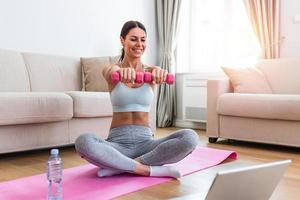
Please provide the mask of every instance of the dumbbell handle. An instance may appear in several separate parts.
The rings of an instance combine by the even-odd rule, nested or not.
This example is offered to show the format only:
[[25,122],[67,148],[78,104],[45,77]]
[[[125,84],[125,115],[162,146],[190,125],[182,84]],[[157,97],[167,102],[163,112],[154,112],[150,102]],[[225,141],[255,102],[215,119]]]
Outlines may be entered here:
[[[152,74],[149,72],[144,72],[146,73],[140,72],[136,72],[136,77],[135,82],[138,83],[143,83],[143,82],[147,83],[151,83],[152,81]],[[120,75],[119,71],[118,71],[111,73],[111,78],[114,83],[118,83],[120,80]],[[169,84],[173,84],[175,82],[175,78],[173,74],[169,73],[168,72],[166,79],[166,83]]]

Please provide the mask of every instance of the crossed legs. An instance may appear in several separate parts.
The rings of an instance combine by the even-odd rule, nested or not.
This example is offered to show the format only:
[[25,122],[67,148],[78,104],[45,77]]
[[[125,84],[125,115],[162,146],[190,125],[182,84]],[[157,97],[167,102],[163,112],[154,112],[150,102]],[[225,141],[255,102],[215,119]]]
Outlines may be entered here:
[[[98,175],[101,176],[108,176],[125,172],[127,172],[147,176],[167,176],[177,178],[181,175],[174,168],[161,165],[178,162],[194,150],[198,142],[198,135],[193,131],[189,129],[184,129],[176,132],[162,139],[154,140],[150,133],[141,133],[141,136],[135,137],[140,133],[132,133],[135,132],[124,129],[108,140],[103,140],[92,134],[84,134],[77,138],[75,145],[76,149],[82,157],[91,163],[100,167]],[[138,127],[135,131],[140,132],[146,132],[148,129]]]

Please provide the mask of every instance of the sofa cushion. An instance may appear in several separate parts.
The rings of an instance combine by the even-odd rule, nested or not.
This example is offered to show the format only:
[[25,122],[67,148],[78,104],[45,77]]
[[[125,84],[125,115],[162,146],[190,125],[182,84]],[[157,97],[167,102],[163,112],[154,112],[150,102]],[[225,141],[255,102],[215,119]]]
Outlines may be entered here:
[[232,85],[234,89],[234,92],[239,93],[256,93],[271,94],[272,90],[267,81],[264,74],[257,68],[256,67],[240,68],[235,68],[225,67],[223,66],[222,68],[225,73],[229,78]]
[[8,50],[1,50],[0,48],[0,92],[26,92],[30,91],[30,85],[27,70],[21,54],[17,52]]
[[280,94],[300,94],[300,59],[292,58],[287,58],[283,59],[275,59],[263,60],[257,63],[257,67],[265,74],[265,76],[269,83],[273,91],[273,93]]
[[71,97],[63,93],[47,93],[25,92],[7,92],[3,93],[0,93],[0,125],[25,124],[35,123],[50,122],[66,120],[71,119],[73,115],[73,103]]
[[119,56],[112,57],[106,56],[108,57],[94,57],[86,58],[82,57],[81,60],[82,69],[83,75],[83,90],[88,91],[93,91],[106,92],[108,91],[108,87],[107,83],[102,74],[103,69],[107,66],[118,62]]
[[73,100],[74,106],[74,117],[105,117],[112,116],[112,106],[110,101],[110,97],[108,92],[86,92],[74,91],[67,92],[67,94],[71,96]]
[[26,65],[28,69],[32,91],[45,92],[54,92],[76,90],[81,90],[81,84],[82,86],[81,79],[81,73],[80,62],[79,58],[51,55],[47,55],[31,53],[23,53],[24,60]]
[[289,95],[255,94],[247,94],[231,93],[227,93],[220,96],[218,100],[217,107],[217,112],[222,115],[236,116],[241,117],[259,118],[268,119],[294,120],[300,120],[300,95]]

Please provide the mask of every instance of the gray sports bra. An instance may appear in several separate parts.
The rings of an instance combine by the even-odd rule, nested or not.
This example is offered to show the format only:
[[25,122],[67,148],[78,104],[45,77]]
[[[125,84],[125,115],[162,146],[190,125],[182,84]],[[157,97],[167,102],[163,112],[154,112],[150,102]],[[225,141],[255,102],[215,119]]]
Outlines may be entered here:
[[110,97],[113,108],[113,112],[149,112],[154,95],[153,91],[150,85],[146,83],[145,83],[141,86],[137,88],[131,88],[127,86],[123,83],[119,82],[110,93]]

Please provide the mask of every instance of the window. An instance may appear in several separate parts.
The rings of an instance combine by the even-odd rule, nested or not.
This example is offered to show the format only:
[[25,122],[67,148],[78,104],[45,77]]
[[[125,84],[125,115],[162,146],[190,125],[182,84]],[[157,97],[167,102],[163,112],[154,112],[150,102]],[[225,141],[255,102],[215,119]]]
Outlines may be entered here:
[[254,62],[258,57],[260,53],[260,48],[253,31],[242,0],[187,0],[182,2],[182,11],[176,52],[177,72],[197,72],[212,73],[221,72],[220,65],[228,65],[232,66],[241,63],[245,63]]

